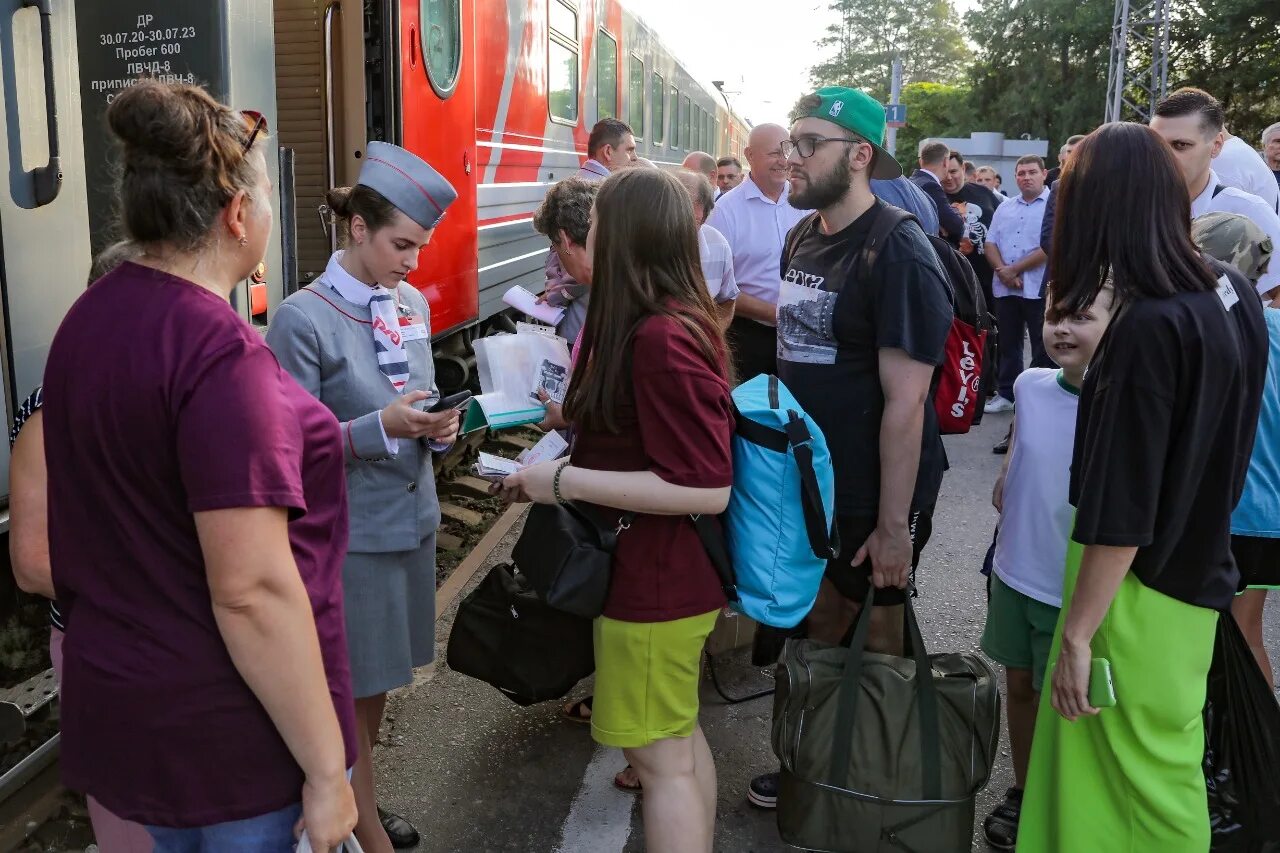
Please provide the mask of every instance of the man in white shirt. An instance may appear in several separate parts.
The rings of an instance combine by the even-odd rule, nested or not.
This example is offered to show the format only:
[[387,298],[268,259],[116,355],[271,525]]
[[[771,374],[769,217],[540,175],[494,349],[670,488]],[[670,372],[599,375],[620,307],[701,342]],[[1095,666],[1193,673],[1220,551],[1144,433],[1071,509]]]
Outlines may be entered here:
[[1041,227],[1050,192],[1045,185],[1047,174],[1044,162],[1038,155],[1027,155],[1017,161],[1015,175],[1020,194],[1003,202],[994,214],[986,239],[984,253],[994,272],[993,287],[998,333],[998,395],[984,407],[987,413],[1005,412],[1014,408],[1014,383],[1023,370],[1023,339],[1030,337],[1033,367],[1048,367],[1052,365],[1045,353],[1041,331],[1043,323],[1045,302],[1042,288],[1047,258],[1040,244]]
[[808,211],[797,210],[789,204],[789,167],[780,147],[789,137],[787,129],[775,124],[761,124],[752,129],[744,154],[750,166],[750,174],[741,184],[723,195],[707,222],[725,237],[733,251],[733,266],[740,292],[729,334],[738,379],[744,381],[761,373],[777,374],[776,306],[781,283],[780,260],[787,233],[807,215]]
[[739,291],[734,273],[732,251],[725,237],[713,227],[705,223],[715,205],[712,184],[700,173],[683,169],[676,176],[689,194],[693,205],[695,221],[699,226],[699,247],[701,266],[709,293],[716,305],[722,328],[727,329],[733,318],[736,301]]
[[1280,206],[1280,188],[1262,156],[1241,138],[1233,135],[1224,127],[1224,143],[1221,151],[1213,161],[1213,169],[1222,184],[1240,189],[1261,198],[1275,209]]
[[[637,165],[637,147],[631,128],[619,119],[607,118],[600,121],[594,126],[588,139],[588,158],[576,175],[592,183],[602,181],[615,171]],[[567,273],[558,254],[553,250],[548,256],[544,269],[545,277],[543,299],[552,306],[565,308],[566,313],[556,328],[557,334],[571,342],[576,340],[586,317],[589,296],[587,284],[577,282]]]
[[709,154],[701,151],[695,151],[687,155],[682,164],[682,169],[692,172],[705,175],[710,183],[715,186],[717,166],[716,159]]
[[[1225,141],[1223,107],[1214,97],[1198,89],[1184,88],[1172,93],[1157,104],[1151,127],[1169,143],[1183,173],[1191,200],[1191,219],[1210,212],[1234,213],[1248,217],[1271,238],[1273,245],[1280,245],[1280,217],[1269,203],[1257,196],[1223,183],[1212,167]],[[1256,286],[1261,294],[1280,286],[1280,269],[1274,269],[1262,276]]]

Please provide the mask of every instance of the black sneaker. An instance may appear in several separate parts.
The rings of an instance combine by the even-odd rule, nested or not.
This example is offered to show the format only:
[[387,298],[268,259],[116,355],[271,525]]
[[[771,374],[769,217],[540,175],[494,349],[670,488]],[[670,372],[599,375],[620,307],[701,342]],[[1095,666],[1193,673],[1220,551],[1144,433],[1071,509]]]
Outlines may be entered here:
[[778,796],[780,772],[771,772],[755,777],[750,783],[747,796],[748,802],[753,806],[763,809],[776,809]]
[[1018,788],[1009,788],[1004,801],[996,807],[984,821],[984,835],[989,845],[1000,850],[1014,850],[1016,846],[1019,819],[1023,796],[1023,790]]

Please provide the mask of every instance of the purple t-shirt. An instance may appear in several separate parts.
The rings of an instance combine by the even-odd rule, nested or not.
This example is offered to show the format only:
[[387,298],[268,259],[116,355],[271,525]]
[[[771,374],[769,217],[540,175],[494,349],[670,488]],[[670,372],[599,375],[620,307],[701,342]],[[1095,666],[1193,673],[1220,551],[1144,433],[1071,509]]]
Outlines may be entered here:
[[255,816],[299,802],[303,775],[265,710],[235,668],[214,620],[206,572],[192,513],[239,507],[287,507],[292,551],[311,602],[331,694],[344,733],[348,767],[355,758],[354,714],[344,627],[341,573],[348,533],[341,435],[334,416],[284,372],[259,335],[223,300],[196,284],[128,262],[93,285],[72,307],[54,339],[46,370],[44,420],[48,473],[49,534],[55,588],[76,612],[66,638],[62,702],[62,767],[67,786],[93,795],[117,815],[147,824],[188,828]]

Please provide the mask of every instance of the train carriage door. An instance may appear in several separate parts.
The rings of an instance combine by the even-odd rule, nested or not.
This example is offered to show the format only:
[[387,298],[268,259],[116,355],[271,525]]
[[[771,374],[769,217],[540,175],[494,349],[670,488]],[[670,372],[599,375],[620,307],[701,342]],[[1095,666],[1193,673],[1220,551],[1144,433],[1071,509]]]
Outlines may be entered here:
[[[86,180],[78,165],[83,159],[76,56],[75,9],[69,2],[50,3],[31,0],[0,1],[0,106],[5,117],[0,162],[5,185],[0,195],[0,294],[3,298],[3,374],[6,429],[15,406],[41,381],[50,343],[63,315],[85,287],[90,261],[89,231],[86,213]],[[0,452],[0,489],[8,496],[8,444]],[[5,511],[0,529],[8,526]]]
[[418,270],[408,278],[428,299],[432,312],[432,334],[439,334],[473,322],[478,318],[476,116],[474,49],[474,24],[478,0],[397,0],[400,4],[399,44],[402,145],[427,161],[455,187],[459,196],[437,229],[431,243],[422,254]]

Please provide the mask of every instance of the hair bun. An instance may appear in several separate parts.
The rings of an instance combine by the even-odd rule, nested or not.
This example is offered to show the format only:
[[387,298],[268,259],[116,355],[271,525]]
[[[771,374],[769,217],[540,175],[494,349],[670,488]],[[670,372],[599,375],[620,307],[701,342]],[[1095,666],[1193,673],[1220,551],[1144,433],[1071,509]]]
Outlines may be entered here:
[[348,219],[352,216],[351,205],[352,187],[337,187],[328,191],[326,195],[326,202],[329,208],[337,219]]
[[106,115],[110,129],[126,145],[126,160],[141,154],[163,158],[186,158],[193,154],[193,144],[202,135],[195,132],[198,121],[193,108],[197,106],[173,87],[162,84],[157,81],[143,79],[127,88],[114,99]]

